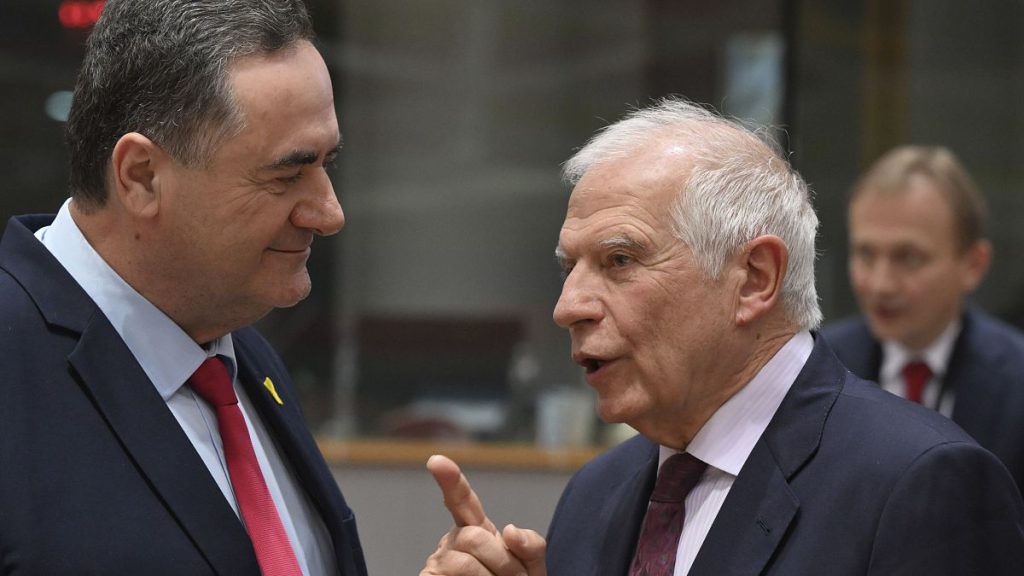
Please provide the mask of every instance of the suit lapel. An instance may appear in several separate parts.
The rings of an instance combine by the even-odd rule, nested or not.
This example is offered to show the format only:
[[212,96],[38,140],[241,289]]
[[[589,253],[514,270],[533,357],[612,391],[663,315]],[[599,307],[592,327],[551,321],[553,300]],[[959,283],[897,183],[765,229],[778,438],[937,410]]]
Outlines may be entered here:
[[748,459],[730,491],[703,544],[689,573],[694,576],[707,575],[751,575],[760,574],[774,553],[799,509],[799,502],[791,491],[786,478],[763,442],[759,442]]
[[1,243],[0,264],[24,286],[49,324],[81,336],[68,360],[82,387],[133,464],[197,548],[219,574],[256,573],[258,569],[250,542],[243,528],[178,423],[140,366],[106,318],[66,271],[32,235],[32,231],[52,222],[52,216],[13,218]]
[[999,364],[996,351],[988,343],[982,317],[969,309],[964,315],[962,328],[948,362],[943,391],[956,394],[951,419],[965,429],[981,443],[991,449],[991,442],[1006,432],[999,430],[1000,423],[993,415],[1001,413],[1000,399],[1009,397],[1004,389],[1008,382],[988,372],[992,366]]
[[658,454],[657,446],[650,445],[650,456],[644,465],[639,468],[636,474],[621,484],[611,489],[603,500],[604,509],[599,517],[600,525],[608,527],[593,567],[595,575],[608,574],[627,574],[630,566],[656,477]]
[[695,576],[750,575],[763,573],[799,511],[800,503],[790,488],[789,482],[816,452],[828,414],[838,395],[846,372],[819,335],[817,335],[814,350],[767,428],[738,475],[696,558],[690,574]]
[[[351,537],[346,532],[345,519],[339,515],[348,509],[335,481],[325,464],[317,445],[304,421],[297,398],[293,396],[288,377],[281,367],[270,366],[252,346],[255,335],[250,334],[250,328],[233,334],[241,386],[246,392],[300,487],[313,503],[330,534],[340,572],[346,574],[359,574],[350,550]],[[275,383],[275,391],[280,399],[280,404],[263,383],[268,377]]]
[[219,574],[230,574],[258,570],[251,544],[244,529],[178,423],[137,362],[103,315],[97,310],[83,332],[79,344],[68,358],[90,396],[130,458],[183,529]]

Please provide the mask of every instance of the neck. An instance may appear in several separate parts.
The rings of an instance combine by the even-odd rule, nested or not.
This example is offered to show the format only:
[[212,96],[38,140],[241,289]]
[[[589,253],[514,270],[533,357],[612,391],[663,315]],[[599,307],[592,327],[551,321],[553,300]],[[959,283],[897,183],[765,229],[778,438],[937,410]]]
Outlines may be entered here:
[[[698,398],[696,403],[684,409],[685,413],[662,414],[663,427],[653,426],[641,431],[646,437],[659,444],[679,450],[684,450],[712,416],[729,400],[747,385],[799,330],[798,326],[789,322],[771,324],[766,322],[758,325],[742,328],[730,349],[717,351],[715,365],[721,369],[707,380],[722,383],[703,398]],[[738,366],[728,361],[722,363],[721,358],[739,358]]]
[[198,344],[204,345],[238,328],[252,323],[260,318],[232,316],[231,311],[192,289],[191,279],[178,278],[170,271],[173,267],[167,265],[171,256],[161,254],[159,240],[152,238],[155,233],[152,229],[144,229],[141,224],[111,204],[96,210],[82,210],[73,200],[70,207],[71,216],[91,246],[110,267],[132,288],[166,315]]

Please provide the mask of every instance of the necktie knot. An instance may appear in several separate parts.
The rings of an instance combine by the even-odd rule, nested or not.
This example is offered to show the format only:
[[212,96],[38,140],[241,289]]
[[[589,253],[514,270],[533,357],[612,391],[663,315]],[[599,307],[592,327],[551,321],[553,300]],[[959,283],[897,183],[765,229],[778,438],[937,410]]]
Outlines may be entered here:
[[189,379],[188,383],[195,392],[208,403],[215,407],[222,407],[237,404],[238,400],[234,391],[230,375],[223,361],[218,356],[206,359]]
[[652,495],[650,499],[655,502],[676,503],[683,502],[686,496],[698,482],[707,465],[700,460],[688,453],[678,453],[668,458],[662,465],[658,475]]
[[906,387],[906,398],[911,401],[918,403],[922,403],[923,397],[923,390],[934,374],[925,362],[919,360],[915,360],[907,363],[903,368],[902,373]]

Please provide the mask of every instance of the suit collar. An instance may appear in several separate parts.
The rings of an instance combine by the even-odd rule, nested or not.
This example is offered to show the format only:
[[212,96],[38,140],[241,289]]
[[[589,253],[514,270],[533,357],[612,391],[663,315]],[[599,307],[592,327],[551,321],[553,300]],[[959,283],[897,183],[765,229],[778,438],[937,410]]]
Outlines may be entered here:
[[68,358],[71,372],[109,426],[111,433],[123,447],[127,456],[217,573],[226,574],[258,572],[255,556],[245,531],[177,422],[135,358],[106,318],[81,288],[33,234],[34,230],[51,223],[53,216],[30,216],[11,219],[0,246],[0,266],[21,284],[49,325],[78,335],[78,343]]
[[605,533],[604,540],[600,545],[600,555],[593,564],[596,570],[593,574],[627,574],[635,551],[637,538],[640,532],[650,496],[656,479],[658,463],[658,446],[641,437],[637,437],[633,441],[642,444],[643,463],[636,468],[636,473],[630,476],[623,482],[611,488],[601,502],[602,509],[598,521],[600,525],[613,527]]
[[829,413],[841,390],[846,371],[834,356],[822,337],[816,336],[815,348],[803,369],[737,477],[690,571],[691,575],[760,574],[768,563],[799,510],[800,503],[790,487],[790,480],[816,453]]
[[239,381],[274,440],[297,481],[315,507],[330,534],[339,571],[344,574],[361,574],[358,563],[362,561],[354,558],[350,547],[355,538],[348,530],[354,530],[354,524],[346,524],[347,518],[339,515],[352,516],[333,477],[323,463],[322,455],[303,418],[298,399],[291,394],[291,386],[278,386],[290,380],[283,367],[277,363],[271,365],[263,360],[275,356],[263,339],[251,328],[245,328],[233,334],[237,360]]
[[258,570],[247,534],[185,434],[127,347],[102,314],[96,314],[83,331],[77,347],[68,358],[73,371],[131,460],[188,535],[218,573],[225,574],[244,572],[239,563],[252,562],[251,570]]
[[1014,385],[1016,379],[1001,377],[992,372],[1005,362],[999,357],[1007,352],[1002,344],[1005,337],[995,333],[992,319],[983,312],[968,305],[963,318],[963,326],[950,358],[944,386],[955,394],[952,419],[973,434],[989,429],[994,408],[1004,398],[1009,397],[1004,387]]
[[0,266],[19,282],[33,301],[49,325],[81,333],[89,323],[92,316],[98,313],[98,309],[76,282],[34,235],[34,231],[53,222],[54,215],[31,215],[11,218],[0,244]]

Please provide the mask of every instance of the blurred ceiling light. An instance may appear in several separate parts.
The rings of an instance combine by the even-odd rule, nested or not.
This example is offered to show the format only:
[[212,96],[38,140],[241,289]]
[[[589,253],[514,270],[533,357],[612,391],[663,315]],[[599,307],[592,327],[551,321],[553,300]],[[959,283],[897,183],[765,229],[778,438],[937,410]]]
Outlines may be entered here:
[[65,0],[59,5],[58,12],[58,17],[61,24],[64,28],[75,29],[84,29],[92,27],[98,20],[105,4],[105,0]]
[[72,91],[58,91],[47,97],[44,105],[47,116],[54,120],[61,122],[65,122],[69,114],[72,101]]

